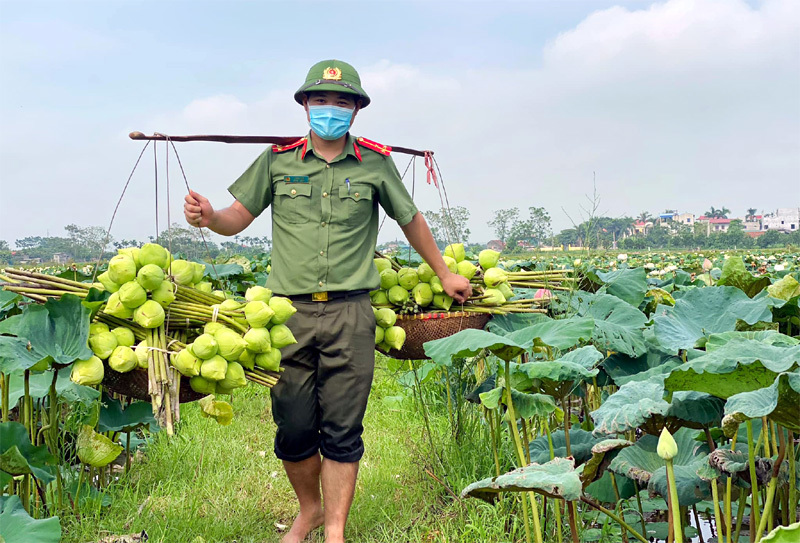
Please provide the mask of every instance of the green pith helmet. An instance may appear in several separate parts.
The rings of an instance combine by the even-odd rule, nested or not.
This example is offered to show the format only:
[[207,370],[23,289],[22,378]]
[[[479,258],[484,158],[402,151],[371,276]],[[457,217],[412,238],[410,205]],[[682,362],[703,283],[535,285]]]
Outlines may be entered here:
[[305,82],[294,95],[295,100],[301,105],[304,93],[315,91],[331,91],[354,94],[360,97],[362,101],[362,108],[367,106],[370,102],[370,98],[361,87],[361,80],[355,68],[349,64],[338,60],[325,60],[315,64],[309,71]]

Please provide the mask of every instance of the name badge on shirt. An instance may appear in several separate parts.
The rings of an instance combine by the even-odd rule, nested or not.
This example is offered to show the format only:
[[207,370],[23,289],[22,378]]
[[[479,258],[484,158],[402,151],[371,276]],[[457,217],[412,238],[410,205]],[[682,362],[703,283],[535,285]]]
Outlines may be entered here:
[[285,176],[284,179],[285,183],[290,184],[299,184],[297,183],[308,184],[309,182],[309,176]]

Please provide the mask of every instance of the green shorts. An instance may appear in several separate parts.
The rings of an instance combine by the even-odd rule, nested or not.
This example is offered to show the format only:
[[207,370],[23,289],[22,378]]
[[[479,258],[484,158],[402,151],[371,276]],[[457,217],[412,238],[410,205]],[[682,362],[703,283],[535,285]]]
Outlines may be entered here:
[[373,378],[375,357],[375,319],[368,294],[362,293],[350,297],[323,302],[294,301],[297,311],[287,323],[298,343],[282,349],[282,365],[285,369],[271,392],[273,418],[277,426],[274,448],[276,456],[282,460],[297,462],[309,458],[319,451],[324,457],[340,462],[356,462],[363,456],[362,423]]

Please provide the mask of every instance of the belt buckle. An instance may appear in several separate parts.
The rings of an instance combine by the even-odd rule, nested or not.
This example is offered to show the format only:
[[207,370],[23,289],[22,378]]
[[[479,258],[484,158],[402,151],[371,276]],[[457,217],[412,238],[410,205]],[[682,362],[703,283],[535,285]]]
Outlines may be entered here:
[[329,292],[314,292],[316,293],[312,293],[312,301],[319,302],[325,302],[329,300],[328,293]]

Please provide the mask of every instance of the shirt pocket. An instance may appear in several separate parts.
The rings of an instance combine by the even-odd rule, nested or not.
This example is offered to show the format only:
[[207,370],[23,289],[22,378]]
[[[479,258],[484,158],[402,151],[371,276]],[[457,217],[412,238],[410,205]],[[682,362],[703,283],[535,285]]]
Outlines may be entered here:
[[301,224],[309,222],[312,218],[313,205],[312,204],[312,186],[309,184],[299,184],[277,183],[275,190],[275,201],[273,207],[275,219],[276,218],[291,224]]
[[364,184],[352,183],[349,188],[345,185],[339,187],[339,211],[337,215],[343,225],[354,227],[368,222],[371,216],[373,208],[373,187],[368,184]]

